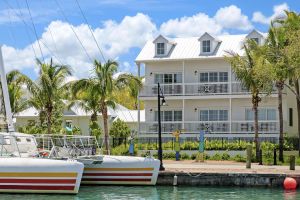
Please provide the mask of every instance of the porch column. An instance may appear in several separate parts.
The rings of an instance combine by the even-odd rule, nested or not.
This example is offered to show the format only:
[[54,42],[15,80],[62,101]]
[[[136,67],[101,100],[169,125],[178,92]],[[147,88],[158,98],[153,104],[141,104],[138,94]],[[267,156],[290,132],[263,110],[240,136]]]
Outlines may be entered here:
[[[137,104],[138,108],[138,134],[139,136],[141,131],[140,128],[140,96],[139,95],[140,91],[138,91],[138,106]],[[140,63],[136,63],[138,70],[138,76],[140,79]]]

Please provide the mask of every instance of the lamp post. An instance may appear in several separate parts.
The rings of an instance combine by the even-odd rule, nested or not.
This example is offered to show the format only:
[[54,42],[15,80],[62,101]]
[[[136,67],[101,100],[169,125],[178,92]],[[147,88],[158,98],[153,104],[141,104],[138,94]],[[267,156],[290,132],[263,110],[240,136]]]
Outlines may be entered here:
[[[161,114],[160,109],[161,105],[165,105],[166,101],[165,100],[162,92],[160,86],[159,82],[158,85],[158,97],[157,95],[158,99],[158,144],[159,142],[158,147],[158,157],[160,161],[160,169],[158,170],[162,171],[166,170],[165,169],[163,165],[162,158],[162,146],[161,129]],[[162,102],[161,100],[162,98]]]

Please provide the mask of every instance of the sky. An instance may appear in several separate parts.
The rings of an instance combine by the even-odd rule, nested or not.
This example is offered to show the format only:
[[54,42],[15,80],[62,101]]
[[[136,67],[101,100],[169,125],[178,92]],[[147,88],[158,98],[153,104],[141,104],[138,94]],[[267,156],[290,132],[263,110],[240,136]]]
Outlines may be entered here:
[[0,38],[6,71],[17,69],[34,79],[38,76],[38,68],[35,62],[36,58],[49,63],[51,57],[57,64],[65,64],[72,67],[73,75],[71,79],[85,78],[91,75],[92,64],[94,59],[102,61],[109,59],[118,60],[120,72],[130,72],[136,74],[137,70],[134,62],[139,52],[148,40],[152,40],[160,34],[170,37],[199,37],[205,32],[215,35],[230,34],[244,34],[256,29],[263,32],[267,32],[270,21],[278,16],[284,15],[284,10],[300,11],[300,4],[298,0],[289,0],[283,1],[273,0],[151,0],[0,0]]

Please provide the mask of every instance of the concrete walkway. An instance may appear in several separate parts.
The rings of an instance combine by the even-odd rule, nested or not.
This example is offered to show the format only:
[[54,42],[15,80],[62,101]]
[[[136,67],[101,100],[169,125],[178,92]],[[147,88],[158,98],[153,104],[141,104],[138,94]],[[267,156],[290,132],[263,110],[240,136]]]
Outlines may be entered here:
[[296,170],[289,170],[289,166],[275,166],[259,165],[256,163],[252,163],[251,169],[246,169],[246,163],[242,163],[231,161],[212,161],[198,162],[190,160],[178,161],[164,160],[163,162],[165,169],[166,167],[166,172],[170,172],[201,173],[239,173],[262,174],[277,174],[296,175],[300,175],[300,166],[296,166]]

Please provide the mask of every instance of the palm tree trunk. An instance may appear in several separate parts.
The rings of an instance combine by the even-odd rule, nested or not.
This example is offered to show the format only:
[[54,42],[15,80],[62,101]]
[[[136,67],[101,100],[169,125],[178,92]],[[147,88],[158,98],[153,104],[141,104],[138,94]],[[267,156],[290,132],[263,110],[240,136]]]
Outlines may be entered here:
[[104,130],[105,140],[105,150],[104,154],[110,155],[109,154],[109,142],[108,127],[108,119],[107,106],[104,102],[102,109],[103,123]]
[[296,95],[297,109],[297,118],[298,134],[298,154],[300,157],[300,101],[298,97],[299,97],[300,93],[299,89],[300,89],[299,85],[299,81],[297,80],[294,81],[295,88],[296,92],[295,90],[297,97]]
[[50,135],[52,131],[51,129],[52,123],[51,125],[52,121],[51,118],[52,120],[52,113],[53,112],[49,111],[47,113],[47,133]]
[[255,139],[256,153],[256,160],[258,163],[260,156],[259,157],[260,149],[259,139],[258,130],[258,101],[257,97],[253,97],[256,98],[252,100],[255,102],[253,102],[254,118],[254,127],[255,137],[254,141]]
[[283,134],[283,116],[282,99],[283,83],[282,81],[278,82],[277,81],[276,87],[277,85],[278,93],[278,103],[279,119],[279,132],[280,130],[279,137],[279,161],[284,162],[283,153],[283,145],[284,141]]

